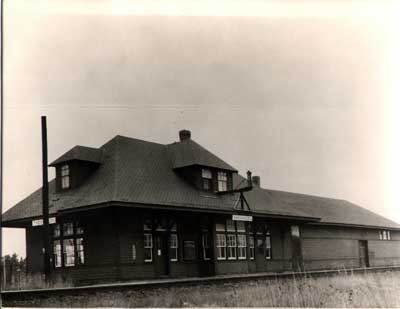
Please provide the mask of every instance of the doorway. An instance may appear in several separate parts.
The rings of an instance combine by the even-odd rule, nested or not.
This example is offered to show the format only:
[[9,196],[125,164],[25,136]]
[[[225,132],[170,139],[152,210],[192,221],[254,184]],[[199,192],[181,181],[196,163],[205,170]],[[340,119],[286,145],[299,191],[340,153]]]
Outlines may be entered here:
[[359,240],[359,259],[360,267],[369,267],[369,263],[368,248],[368,244],[366,240]]
[[154,263],[155,271],[157,276],[164,276],[169,275],[169,264],[168,249],[167,238],[165,234],[161,232],[162,233],[155,233],[155,246]]

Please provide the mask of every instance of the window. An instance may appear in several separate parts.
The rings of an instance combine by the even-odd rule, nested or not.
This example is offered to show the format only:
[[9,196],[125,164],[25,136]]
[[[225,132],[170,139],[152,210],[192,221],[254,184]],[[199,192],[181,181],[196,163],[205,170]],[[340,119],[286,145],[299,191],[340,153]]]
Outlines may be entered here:
[[178,243],[177,234],[171,234],[170,237],[170,249],[169,253],[170,261],[177,261],[178,259]]
[[61,234],[60,230],[60,226],[61,225],[57,224],[55,226],[54,224],[53,233],[53,237],[60,237]]
[[84,249],[83,238],[77,238],[76,240],[77,258],[77,264],[80,265],[84,264]]
[[63,236],[66,237],[64,236],[69,236],[73,235],[73,223],[71,222],[67,222],[69,223],[64,223],[63,226]]
[[63,165],[61,168],[61,188],[64,189],[68,189],[70,186],[70,176],[69,165]]
[[227,191],[227,173],[222,171],[219,171],[217,177],[218,175],[218,191]]
[[380,230],[379,233],[379,239],[382,240],[391,240],[391,238],[390,231],[386,230]]
[[237,232],[241,232],[245,233],[246,231],[245,226],[245,222],[241,221],[237,221],[236,224],[237,228]]
[[246,251],[247,246],[246,243],[246,235],[239,234],[238,236],[237,234],[238,250],[238,259],[246,259],[247,256]]
[[84,229],[82,225],[78,222],[64,222],[66,223],[56,224],[53,227],[53,241],[54,267],[70,267],[78,265],[81,265],[85,263],[84,242]]
[[253,235],[249,235],[249,250],[250,260],[254,260],[255,252],[254,241],[254,237]]
[[234,234],[228,234],[227,237],[228,256],[228,259],[236,259],[236,235]]
[[206,260],[210,260],[211,256],[211,255],[210,236],[208,232],[203,232],[202,237],[203,255],[203,259]]
[[136,259],[136,246],[134,243],[132,246],[132,260],[135,261]]
[[218,232],[220,231],[225,232],[225,223],[216,223],[216,231]]
[[152,262],[152,255],[153,243],[152,234],[149,234],[145,233],[144,236],[144,261],[147,262]]
[[208,169],[202,169],[202,177],[203,189],[209,191],[213,190],[212,189],[212,174],[210,170]]
[[184,260],[195,260],[196,256],[195,247],[195,242],[191,240],[187,240],[183,242],[184,249],[183,252],[183,256]]
[[271,237],[269,228],[266,225],[266,229],[265,246],[265,255],[266,259],[271,259],[272,255],[271,254]]
[[235,222],[232,220],[228,219],[226,222],[226,228],[228,232],[235,232]]
[[73,266],[75,266],[75,252],[74,239],[72,238],[68,239],[64,239],[63,244],[63,250],[64,262],[64,266],[68,267]]
[[225,234],[217,234],[216,237],[217,237],[217,241],[216,246],[217,244],[217,259],[221,260],[222,259],[226,259],[226,238]]
[[242,221],[234,221],[228,218],[225,223],[216,223],[217,239],[217,259],[223,260],[224,259],[232,260],[237,259],[247,259],[247,242],[246,227],[246,223]]
[[54,262],[54,266],[57,268],[61,267],[62,265],[62,259],[61,252],[62,252],[60,240],[55,240],[53,243]]

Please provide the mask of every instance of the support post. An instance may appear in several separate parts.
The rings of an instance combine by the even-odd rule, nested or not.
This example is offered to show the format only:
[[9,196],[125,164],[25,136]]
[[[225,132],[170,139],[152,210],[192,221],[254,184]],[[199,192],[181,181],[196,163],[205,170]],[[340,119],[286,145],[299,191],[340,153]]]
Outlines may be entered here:
[[46,116],[41,116],[42,141],[42,178],[43,182],[42,187],[42,203],[43,225],[44,254],[44,271],[46,280],[50,279],[51,271],[51,252],[50,234],[49,219],[49,203],[48,174],[48,170],[47,147],[47,135]]

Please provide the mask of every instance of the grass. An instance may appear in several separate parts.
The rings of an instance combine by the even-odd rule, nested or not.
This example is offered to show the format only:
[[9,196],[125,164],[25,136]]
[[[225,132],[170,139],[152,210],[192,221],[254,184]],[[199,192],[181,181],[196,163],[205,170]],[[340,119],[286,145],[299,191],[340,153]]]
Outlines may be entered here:
[[117,292],[98,292],[94,294],[86,294],[69,296],[41,298],[35,301],[29,300],[21,300],[13,305],[17,306],[76,307],[333,307],[337,308],[356,307],[368,308],[375,307],[400,307],[400,272],[395,272],[356,274],[343,274],[330,277],[308,278],[309,277],[265,280],[256,280],[234,283],[217,283],[183,287],[166,287],[147,290],[129,290]]

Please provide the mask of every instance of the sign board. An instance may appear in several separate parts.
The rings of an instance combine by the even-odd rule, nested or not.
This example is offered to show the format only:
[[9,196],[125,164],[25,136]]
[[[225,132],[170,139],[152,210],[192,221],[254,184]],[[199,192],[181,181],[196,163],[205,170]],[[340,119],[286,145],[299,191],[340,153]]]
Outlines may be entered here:
[[252,216],[238,215],[232,215],[232,220],[235,221],[244,221],[251,222],[253,221],[253,217]]
[[[36,219],[38,220],[33,220],[32,222],[32,226],[42,226],[43,224],[43,219]],[[49,224],[55,224],[56,222],[56,218],[54,217],[50,217],[49,220]]]

